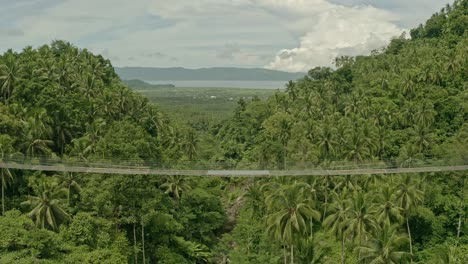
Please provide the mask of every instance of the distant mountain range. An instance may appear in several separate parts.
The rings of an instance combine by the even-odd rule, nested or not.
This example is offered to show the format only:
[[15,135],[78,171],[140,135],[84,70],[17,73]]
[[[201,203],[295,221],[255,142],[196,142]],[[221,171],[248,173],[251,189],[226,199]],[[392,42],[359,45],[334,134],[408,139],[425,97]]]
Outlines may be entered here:
[[176,86],[172,84],[151,84],[137,79],[125,80],[125,79],[122,81],[130,87],[135,89],[148,88],[173,88]]
[[161,68],[139,67],[115,67],[116,73],[124,80],[132,80],[136,79],[148,81],[167,81],[204,80],[208,80],[245,81],[282,81],[295,80],[303,77],[306,73],[292,73],[280,71],[258,68],[245,68],[223,67],[192,69],[188,69],[180,67],[172,68]]

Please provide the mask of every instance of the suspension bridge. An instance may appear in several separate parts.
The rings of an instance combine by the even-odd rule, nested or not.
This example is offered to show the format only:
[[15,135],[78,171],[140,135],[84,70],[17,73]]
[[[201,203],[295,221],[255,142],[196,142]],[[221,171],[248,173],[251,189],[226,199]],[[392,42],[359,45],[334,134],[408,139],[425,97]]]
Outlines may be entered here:
[[0,161],[0,168],[9,169],[63,172],[103,174],[144,175],[167,176],[201,176],[224,177],[264,177],[287,176],[318,176],[359,175],[393,174],[410,173],[445,172],[454,171],[468,171],[468,163],[459,162],[456,164],[447,162],[442,160],[421,162],[401,167],[397,167],[384,162],[361,163],[345,164],[323,167],[293,169],[277,170],[249,169],[220,169],[218,164],[203,164],[204,168],[190,169],[183,169],[167,168],[167,166],[158,166],[158,164],[148,164],[147,162],[133,163],[126,160],[119,162],[106,160],[94,161],[75,161],[53,158],[27,159],[20,158],[2,158]]

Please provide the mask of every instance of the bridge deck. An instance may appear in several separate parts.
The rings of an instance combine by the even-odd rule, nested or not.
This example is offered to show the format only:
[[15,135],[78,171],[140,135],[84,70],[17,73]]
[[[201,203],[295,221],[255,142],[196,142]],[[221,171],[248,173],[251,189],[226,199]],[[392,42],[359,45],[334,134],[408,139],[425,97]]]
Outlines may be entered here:
[[70,172],[88,173],[111,174],[140,175],[169,175],[192,176],[241,177],[257,177],[280,176],[315,176],[338,175],[359,175],[382,174],[414,173],[431,172],[456,171],[461,171],[468,170],[468,165],[442,166],[408,167],[410,168],[367,168],[345,169],[328,169],[290,170],[186,170],[164,169],[156,169],[147,167],[131,166],[126,167],[104,166],[93,166],[93,163],[86,166],[59,164],[29,164],[0,161],[0,168],[43,171]]

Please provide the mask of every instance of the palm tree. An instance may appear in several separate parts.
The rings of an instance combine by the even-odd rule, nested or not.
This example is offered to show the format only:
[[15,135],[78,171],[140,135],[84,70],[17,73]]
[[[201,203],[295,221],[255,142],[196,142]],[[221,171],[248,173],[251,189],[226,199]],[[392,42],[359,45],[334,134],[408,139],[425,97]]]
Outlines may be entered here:
[[407,144],[401,148],[399,156],[400,164],[401,167],[410,167],[414,165],[418,162],[423,158],[423,155],[418,151],[417,147],[413,144]]
[[67,189],[67,196],[68,204],[70,207],[71,203],[72,191],[76,193],[78,193],[81,191],[81,187],[79,183],[76,181],[78,181],[77,174],[72,172],[63,172],[62,174],[54,175],[59,179],[61,183],[59,185],[62,187]]
[[348,140],[348,135],[350,131],[349,124],[349,119],[346,117],[342,117],[336,126],[336,146],[335,153],[336,157],[340,158],[343,157],[344,148],[346,147]]
[[378,228],[371,239],[363,246],[359,247],[362,252],[362,260],[369,261],[366,263],[381,264],[396,264],[401,263],[401,260],[407,253],[403,251],[400,251],[400,249],[403,245],[407,243],[407,238],[397,233],[397,226],[391,226],[389,223],[385,223],[383,226]]
[[52,152],[49,146],[53,145],[53,141],[49,140],[41,139],[35,139],[31,137],[27,137],[23,143],[23,148],[25,152],[28,157],[36,157],[39,155],[43,156],[51,154]]
[[161,188],[165,189],[165,193],[172,194],[173,196],[177,201],[180,200],[181,194],[183,193],[191,190],[191,181],[187,177],[178,175],[174,175],[176,176],[169,176],[166,178],[166,182],[161,185]]
[[70,138],[73,138],[71,130],[69,126],[69,122],[67,119],[67,115],[63,112],[65,111],[62,110],[54,112],[54,127],[53,131],[55,140],[55,145],[59,148],[60,154],[64,155],[64,149],[65,145]]
[[392,188],[387,185],[383,186],[378,192],[374,203],[371,209],[376,216],[377,221],[379,224],[390,223],[388,224],[397,223],[401,223],[403,220],[402,213],[403,209],[397,204],[396,194],[393,188]]
[[402,89],[403,95],[411,100],[415,94],[415,86],[414,77],[413,77],[409,74],[407,75],[406,75],[403,82]]
[[361,132],[362,131],[358,131],[354,130],[350,138],[348,144],[347,157],[349,160],[353,160],[356,163],[363,160],[364,157],[369,153],[365,143],[365,138]]
[[194,129],[188,129],[188,130],[185,135],[184,139],[182,143],[183,145],[183,149],[186,153],[187,157],[190,161],[193,161],[197,155],[197,152],[199,140]]
[[325,121],[322,125],[319,130],[318,137],[319,142],[318,143],[319,148],[320,148],[322,159],[329,159],[334,151],[334,146],[335,148],[336,143],[334,135],[335,130],[330,125],[328,120],[325,120]]
[[[5,211],[5,190],[6,188],[13,179],[13,175],[9,169],[7,168],[1,168],[0,171],[0,177],[2,201],[2,215],[4,215]],[[12,140],[9,136],[5,135],[0,135],[0,162],[4,159],[7,154],[12,154],[13,149],[12,144]]]
[[336,237],[340,238],[341,242],[341,263],[344,264],[345,262],[344,249],[345,235],[344,233],[346,228],[346,224],[348,220],[348,207],[349,201],[346,197],[347,193],[347,189],[345,188],[339,193],[334,191],[332,194],[333,198],[333,202],[330,209],[332,213],[323,221],[323,225],[328,228],[334,233]]
[[413,180],[413,178],[408,174],[403,176],[402,182],[398,184],[396,188],[396,195],[399,206],[403,209],[403,213],[406,223],[409,240],[411,259],[412,260],[413,251],[412,250],[412,241],[411,232],[409,224],[409,215],[410,211],[417,207],[422,201],[424,193],[418,189],[418,182]]
[[377,147],[377,151],[376,155],[382,160],[384,159],[385,151],[387,147],[387,143],[389,142],[390,137],[388,129],[387,129],[383,126],[377,126],[376,135]]
[[13,94],[14,89],[16,85],[16,83],[20,76],[22,69],[20,64],[14,54],[10,50],[4,57],[4,63],[0,65],[0,89],[2,97],[6,105],[8,105],[9,101]]
[[69,219],[69,215],[62,209],[62,199],[66,194],[65,190],[59,186],[54,182],[50,182],[43,178],[39,185],[37,191],[36,189],[37,196],[29,196],[27,201],[26,201],[21,204],[26,205],[33,206],[33,208],[28,214],[29,217],[33,219],[37,226],[43,228],[48,228],[57,232],[59,227],[65,220]]
[[418,106],[416,114],[416,122],[423,127],[427,127],[431,125],[434,121],[434,117],[436,113],[434,109],[433,104],[429,101],[425,100],[427,101],[422,102],[421,105]]
[[437,263],[450,264],[456,264],[467,263],[468,259],[468,257],[466,254],[462,255],[461,250],[460,250],[455,246],[451,245],[447,243],[445,243],[439,247],[437,247],[436,253],[436,257],[438,261]]
[[290,80],[285,86],[286,86],[286,91],[290,97],[293,101],[297,99],[297,90],[298,90],[294,82]]
[[247,189],[243,195],[242,197],[246,199],[247,201],[247,207],[251,208],[254,215],[259,217],[263,215],[265,210],[264,205],[264,195],[260,187],[255,184],[251,184],[251,185],[247,187]]
[[369,232],[375,229],[375,220],[369,209],[369,197],[360,191],[356,191],[353,196],[351,202],[346,210],[348,211],[348,219],[346,223],[347,228],[345,232],[346,235],[351,235],[354,241],[357,238],[359,245],[358,249],[359,259],[361,258],[361,246],[363,241],[363,237],[366,238]]
[[419,149],[420,152],[423,152],[427,150],[433,141],[434,135],[426,126],[420,124],[416,124],[411,131],[412,135],[412,140],[416,145]]
[[362,99],[360,95],[356,93],[352,93],[349,97],[349,99],[347,103],[346,102],[346,107],[344,108],[346,117],[347,116],[350,115],[354,115],[358,113],[360,108],[361,103],[361,99]]
[[29,157],[34,157],[38,154],[45,155],[49,154],[53,151],[49,148],[54,142],[48,139],[52,132],[48,124],[50,120],[45,109],[44,108],[34,109],[32,114],[24,123],[24,127],[23,132],[24,142],[21,144],[24,151]]
[[2,201],[2,217],[5,213],[5,190],[6,188],[13,179],[13,176],[10,170],[6,168],[2,168],[1,170],[0,168],[1,189]]
[[309,223],[311,219],[320,220],[320,213],[312,208],[311,201],[307,191],[311,187],[304,183],[293,182],[292,184],[284,186],[279,190],[274,191],[266,197],[266,203],[270,213],[267,218],[268,232],[272,234],[272,236],[278,239],[290,247],[290,253],[291,263],[294,263],[294,244],[296,241],[296,235],[302,235],[307,234],[309,227]]
[[291,128],[292,124],[286,119],[281,119],[279,125],[279,131],[278,138],[282,146],[281,157],[281,161],[282,161],[281,165],[281,169],[285,169],[286,167],[287,150],[287,146],[289,139],[291,136]]

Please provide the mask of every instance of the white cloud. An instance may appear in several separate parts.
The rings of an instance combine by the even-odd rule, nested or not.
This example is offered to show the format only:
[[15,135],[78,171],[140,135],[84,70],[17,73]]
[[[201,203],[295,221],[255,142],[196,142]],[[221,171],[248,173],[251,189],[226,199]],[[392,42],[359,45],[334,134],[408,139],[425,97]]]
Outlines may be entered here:
[[[221,24],[214,24],[210,31],[216,31],[234,14],[238,16],[239,7],[249,11],[244,11],[241,15],[245,21],[255,26],[247,29],[251,30],[267,21],[250,17],[249,13],[256,15],[261,14],[266,17],[274,18],[276,25],[281,25],[284,34],[291,34],[298,37],[298,47],[280,49],[266,66],[267,68],[290,71],[306,71],[312,67],[320,65],[329,66],[336,56],[364,54],[386,45],[392,37],[400,35],[403,29],[397,27],[394,23],[397,17],[388,12],[368,6],[352,7],[347,7],[322,0],[236,0],[232,1],[210,0],[193,1],[188,3],[181,0],[169,1],[159,1],[152,4],[152,12],[170,19],[178,19],[188,24],[198,23],[201,18],[209,16],[213,22],[217,23],[216,17],[222,16],[224,20]],[[248,55],[241,52],[240,45],[233,47],[225,47],[223,53],[228,49],[230,59],[253,63],[259,60],[252,54]],[[239,30],[242,34],[242,28],[235,28]],[[202,36],[207,33],[202,32]]]
[[[168,1],[156,0],[140,0],[136,1],[118,0],[82,0],[78,1],[64,0],[37,0],[13,4],[5,9],[0,9],[0,50],[5,50],[9,48],[20,49],[28,45],[41,45],[55,39],[65,39],[80,47],[86,48],[114,59],[114,64],[121,66],[154,66],[165,67],[180,66],[191,67],[232,66],[265,67],[291,71],[305,71],[316,65],[329,65],[335,56],[363,54],[387,44],[391,37],[399,35],[403,29],[396,25],[399,18],[398,14],[364,5],[352,6],[343,6],[329,1],[346,1],[342,0],[175,0]],[[235,43],[228,57],[219,55],[228,48],[225,43]],[[140,54],[164,54],[164,56],[144,56]],[[352,0],[353,4],[365,0]]]
[[306,71],[315,66],[331,66],[333,59],[338,56],[345,55],[357,55],[369,53],[371,50],[383,47],[389,42],[392,37],[399,35],[404,31],[391,22],[396,18],[389,13],[369,6],[365,7],[355,7],[351,8],[337,5],[330,5],[323,4],[317,9],[313,8],[317,6],[304,6],[303,8],[308,10],[310,17],[303,18],[302,24],[310,24],[309,28],[300,39],[300,43],[297,48],[285,49],[279,51],[275,58],[266,66],[268,68],[289,71]]

